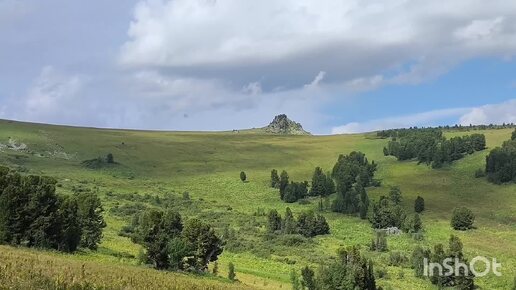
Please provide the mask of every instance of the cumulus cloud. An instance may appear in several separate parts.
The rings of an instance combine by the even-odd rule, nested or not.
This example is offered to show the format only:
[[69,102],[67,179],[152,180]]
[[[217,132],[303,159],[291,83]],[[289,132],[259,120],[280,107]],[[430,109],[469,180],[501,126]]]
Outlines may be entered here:
[[[328,83],[344,83],[359,78],[381,74],[384,70],[400,70],[399,82],[409,79],[408,74],[419,81],[427,75],[432,76],[442,73],[458,62],[473,57],[487,55],[512,56],[516,50],[515,26],[516,22],[516,3],[512,1],[495,1],[486,6],[484,1],[458,0],[444,7],[440,2],[394,1],[366,1],[352,0],[335,2],[330,0],[278,1],[269,0],[250,2],[234,0],[171,0],[139,1],[134,11],[134,18],[128,31],[129,40],[123,45],[120,56],[120,63],[132,67],[164,67],[186,74],[214,75],[218,74],[243,84],[251,83],[251,78],[258,79],[267,73],[265,89],[279,86],[274,81],[282,81],[291,87],[303,86],[311,71],[323,71],[332,77],[324,80]],[[407,62],[414,64],[406,69]]]
[[332,128],[332,134],[343,134],[367,132],[396,128],[406,128],[414,126],[433,126],[438,125],[435,123],[453,117],[457,118],[471,110],[467,108],[456,108],[454,109],[449,109],[437,110],[408,115],[385,118],[372,120],[360,123],[358,122],[353,122]]
[[431,111],[414,114],[377,119],[363,122],[351,122],[341,126],[336,126],[332,128],[332,134],[345,134],[367,132],[396,128],[406,128],[416,126],[435,126],[447,124],[451,125],[460,124],[465,126],[472,125],[512,123],[516,123],[516,98],[503,103],[495,104],[490,104],[478,107],[468,108],[455,108]]
[[474,124],[472,125],[487,124],[516,123],[516,99],[514,99],[503,103],[486,105],[476,108],[471,109],[471,111],[461,116],[460,120],[460,124],[465,125]]

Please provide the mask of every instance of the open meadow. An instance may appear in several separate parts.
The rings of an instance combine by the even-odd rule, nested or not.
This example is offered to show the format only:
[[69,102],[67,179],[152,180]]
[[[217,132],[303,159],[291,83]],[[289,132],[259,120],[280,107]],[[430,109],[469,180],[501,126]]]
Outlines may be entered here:
[[[491,275],[474,280],[481,289],[511,289],[516,272],[516,185],[496,185],[474,175],[476,170],[485,166],[485,157],[490,150],[509,138],[513,129],[497,129],[474,132],[486,135],[488,149],[468,156],[438,170],[414,161],[399,162],[393,157],[385,157],[382,151],[388,140],[376,138],[376,134],[335,135],[329,136],[279,136],[248,131],[232,132],[161,132],[80,128],[0,121],[0,143],[14,142],[27,148],[19,151],[0,146],[0,165],[8,166],[26,174],[41,174],[55,177],[58,181],[57,193],[68,194],[78,190],[97,192],[104,206],[107,226],[98,251],[82,251],[68,255],[5,247],[0,247],[0,287],[20,289],[37,288],[34,283],[49,283],[67,289],[74,283],[102,288],[137,289],[167,287],[171,289],[250,289],[290,289],[290,272],[309,265],[315,268],[333,258],[338,247],[359,245],[364,255],[373,259],[376,270],[383,273],[382,277],[376,276],[377,284],[387,289],[437,289],[427,280],[417,279],[409,265],[389,266],[389,252],[399,252],[409,258],[415,245],[431,247],[437,243],[447,243],[451,234],[459,236],[463,243],[466,257],[482,256],[495,257],[502,265],[502,278]],[[381,186],[367,189],[370,199],[375,200],[387,193],[390,186],[399,186],[403,194],[403,206],[412,213],[415,197],[424,196],[426,209],[423,214],[424,240],[416,241],[408,234],[388,237],[388,253],[369,252],[368,248],[374,233],[369,222],[356,217],[326,211],[322,213],[330,224],[330,234],[312,238],[290,239],[286,237],[266,238],[266,213],[273,208],[283,215],[288,205],[295,215],[304,210],[318,211],[319,201],[317,197],[301,203],[286,204],[280,200],[278,190],[270,187],[271,169],[286,170],[293,181],[310,181],[315,167],[330,171],[340,154],[348,154],[352,151],[360,151],[379,165],[375,178],[382,180]],[[119,233],[131,220],[133,214],[152,207],[159,208],[165,204],[180,212],[185,219],[198,217],[213,225],[218,233],[230,232],[232,239],[220,257],[218,278],[210,275],[203,277],[155,271],[139,264],[138,259],[141,247]],[[449,226],[453,208],[463,204],[472,209],[476,216],[476,229],[464,232],[455,231]],[[96,168],[85,167],[81,162],[103,156],[111,152],[118,164]],[[238,282],[231,284],[226,278],[227,265],[231,262],[235,265]],[[445,131],[447,137],[469,134],[465,131]],[[242,182],[239,177],[240,171],[246,171],[248,182]]]

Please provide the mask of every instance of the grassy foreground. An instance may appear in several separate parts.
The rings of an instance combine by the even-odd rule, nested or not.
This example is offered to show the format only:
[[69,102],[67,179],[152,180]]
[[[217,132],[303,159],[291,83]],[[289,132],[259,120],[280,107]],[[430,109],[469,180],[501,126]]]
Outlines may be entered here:
[[[399,185],[404,194],[404,206],[411,212],[416,195],[424,196],[427,209],[422,217],[425,230],[425,240],[416,243],[408,234],[388,238],[389,251],[399,251],[408,257],[416,244],[427,247],[446,242],[451,233],[458,235],[463,240],[466,257],[481,255],[495,257],[503,264],[502,277],[489,276],[476,279],[476,284],[485,289],[509,289],[516,273],[516,185],[493,185],[482,179],[474,179],[474,171],[483,166],[487,150],[470,155],[448,167],[438,170],[411,162],[399,162],[383,155],[382,150],[387,141],[375,138],[372,134],[336,136],[275,136],[244,132],[237,133],[155,132],[78,128],[0,121],[0,143],[7,144],[10,138],[26,145],[28,150],[18,151],[0,147],[0,163],[29,173],[50,175],[59,179],[59,192],[67,194],[78,188],[96,191],[104,202],[107,225],[99,252],[83,252],[70,257],[5,247],[0,247],[0,277],[13,286],[38,285],[36,281],[55,281],[63,272],[70,273],[67,281],[91,282],[109,288],[118,288],[109,281],[134,281],[136,289],[174,287],[192,289],[215,289],[232,287],[212,279],[159,272],[135,265],[140,247],[118,234],[121,228],[130,221],[130,215],[123,213],[139,206],[156,207],[155,198],[171,201],[185,218],[201,217],[221,231],[226,227],[233,229],[241,245],[225,251],[221,257],[219,276],[225,276],[228,262],[234,262],[240,282],[235,287],[271,289],[289,289],[289,271],[305,266],[326,263],[340,246],[360,245],[367,256],[373,258],[376,268],[388,273],[377,281],[379,285],[396,289],[435,289],[428,281],[415,278],[410,266],[398,267],[388,266],[389,253],[368,253],[367,247],[373,235],[370,224],[355,217],[325,212],[332,234],[295,244],[279,239],[263,240],[265,218],[261,213],[275,208],[282,214],[287,204],[280,201],[277,191],[268,187],[271,169],[286,170],[294,181],[310,180],[314,167],[320,166],[329,171],[339,155],[358,149],[380,165],[376,178],[382,179],[382,187],[367,190],[373,200],[386,193],[390,185]],[[454,232],[449,225],[452,209],[463,204],[475,212],[477,229],[466,232]],[[88,169],[81,165],[82,161],[105,155],[112,152],[120,165],[98,169]],[[490,149],[510,138],[511,129],[483,131]],[[296,216],[301,210],[317,209],[317,199],[307,204],[289,204]],[[249,183],[241,183],[238,173],[246,171]],[[51,264],[57,271],[44,270],[46,262]],[[469,133],[465,132],[446,132],[447,136]],[[181,198],[184,191],[190,193],[188,201]],[[83,266],[90,270],[81,275]],[[39,278],[38,266],[44,278]]]
[[141,267],[125,266],[78,260],[72,257],[54,253],[0,246],[0,289],[135,289],[207,289],[232,289],[236,290],[250,288],[235,284],[229,284],[210,278],[195,277],[174,273],[161,272],[150,269],[145,269]]

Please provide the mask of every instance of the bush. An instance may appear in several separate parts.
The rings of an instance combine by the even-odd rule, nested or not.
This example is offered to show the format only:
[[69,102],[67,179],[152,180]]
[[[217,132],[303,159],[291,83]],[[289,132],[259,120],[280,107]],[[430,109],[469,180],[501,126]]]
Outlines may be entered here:
[[419,196],[418,196],[415,201],[414,208],[416,213],[420,213],[424,211],[425,209],[425,202],[423,198]]
[[465,207],[459,207],[454,209],[451,221],[451,226],[456,230],[467,230],[473,228],[473,225],[475,217],[471,210]]

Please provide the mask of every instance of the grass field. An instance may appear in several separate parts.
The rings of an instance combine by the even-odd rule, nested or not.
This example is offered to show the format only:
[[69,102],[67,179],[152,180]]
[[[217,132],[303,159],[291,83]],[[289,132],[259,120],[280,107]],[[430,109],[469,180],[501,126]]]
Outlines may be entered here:
[[[278,191],[268,187],[271,169],[287,170],[292,180],[310,180],[314,167],[319,166],[330,171],[339,156],[358,149],[379,164],[376,177],[382,180],[382,187],[367,190],[373,200],[386,193],[390,185],[399,185],[403,193],[405,206],[411,213],[416,195],[424,196],[426,204],[423,221],[426,232],[424,241],[416,242],[408,235],[388,238],[389,251],[399,251],[409,256],[416,243],[428,247],[440,242],[446,244],[451,233],[456,234],[463,240],[466,257],[481,255],[495,258],[503,264],[502,277],[491,276],[475,279],[481,289],[510,289],[516,272],[516,185],[493,185],[482,179],[474,179],[474,171],[483,167],[487,150],[470,155],[448,167],[438,170],[412,162],[399,162],[392,158],[383,156],[382,149],[388,140],[376,139],[374,134],[319,136],[275,136],[243,131],[239,133],[153,132],[65,127],[0,121],[0,143],[7,144],[9,138],[27,145],[28,151],[16,151],[0,147],[0,163],[29,173],[50,175],[59,179],[58,191],[65,194],[79,187],[97,191],[103,201],[107,225],[99,252],[81,252],[74,255],[61,255],[2,247],[0,253],[8,262],[1,261],[0,280],[8,274],[13,284],[30,282],[31,276],[23,275],[13,281],[13,273],[25,271],[28,262],[35,267],[50,261],[70,270],[72,277],[81,277],[81,265],[96,271],[95,279],[84,278],[80,280],[110,287],[107,281],[134,278],[131,283],[155,283],[169,279],[186,288],[203,285],[211,289],[230,287],[221,279],[156,272],[136,264],[140,248],[128,239],[118,235],[120,229],[130,221],[130,217],[120,214],[120,210],[140,203],[147,207],[159,206],[151,201],[157,197],[172,202],[185,218],[200,217],[212,223],[219,232],[229,225],[242,244],[231,251],[225,249],[219,264],[219,276],[224,276],[229,262],[235,263],[239,283],[234,287],[272,289],[289,289],[289,274],[291,270],[328,261],[339,246],[361,245],[366,255],[374,259],[376,269],[385,269],[389,276],[377,280],[379,285],[396,289],[435,289],[428,281],[415,278],[412,269],[388,266],[388,253],[371,253],[366,250],[374,234],[368,222],[357,218],[328,212],[324,213],[330,224],[331,234],[289,246],[281,239],[263,240],[265,219],[262,213],[274,208],[283,213],[287,205],[280,201]],[[451,213],[461,200],[476,213],[476,229],[468,232],[454,232],[449,225]],[[119,165],[96,170],[84,168],[80,162],[112,153]],[[512,129],[480,131],[486,135],[488,146],[492,148],[509,139]],[[294,213],[317,208],[317,199],[308,204],[289,204]],[[246,171],[249,182],[243,184],[239,178],[240,171]],[[41,270],[46,277],[55,277],[56,273]],[[448,136],[464,134],[468,132],[446,132]],[[191,198],[185,201],[181,196],[186,190]],[[101,270],[116,267],[116,274]],[[145,287],[141,284],[131,284],[134,289]]]

